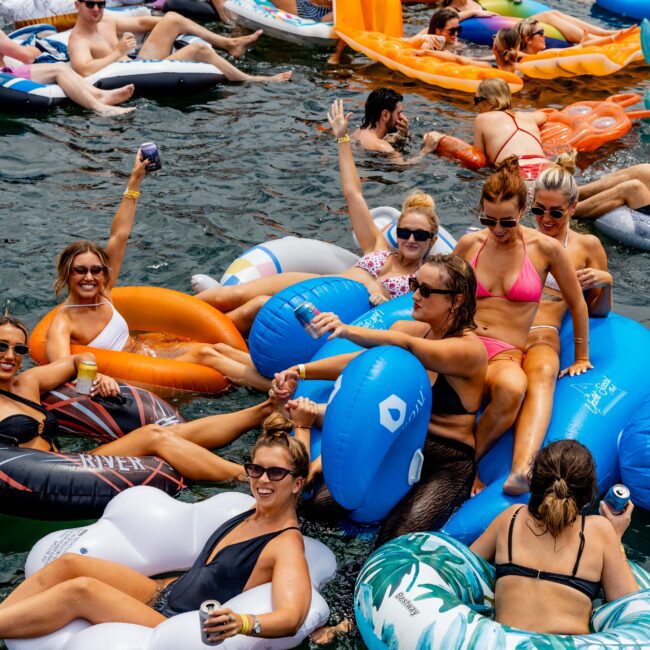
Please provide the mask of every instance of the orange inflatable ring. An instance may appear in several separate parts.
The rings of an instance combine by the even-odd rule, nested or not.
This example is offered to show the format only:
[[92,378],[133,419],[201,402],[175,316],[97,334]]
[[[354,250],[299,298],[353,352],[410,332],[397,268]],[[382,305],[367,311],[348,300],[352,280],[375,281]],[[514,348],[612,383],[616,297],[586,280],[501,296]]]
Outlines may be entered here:
[[[168,289],[152,287],[119,287],[112,290],[111,297],[116,308],[126,320],[131,331],[146,332],[159,332],[204,343],[224,342],[242,351],[248,350],[244,340],[230,319],[212,306],[192,296]],[[166,396],[182,391],[218,394],[229,386],[225,376],[215,370],[202,365],[122,351],[116,351],[72,345],[72,353],[91,352],[96,356],[99,371],[107,375],[142,386]],[[30,352],[33,359],[40,364],[47,363],[45,348],[46,334],[59,306],[48,313],[35,328],[29,340]]]

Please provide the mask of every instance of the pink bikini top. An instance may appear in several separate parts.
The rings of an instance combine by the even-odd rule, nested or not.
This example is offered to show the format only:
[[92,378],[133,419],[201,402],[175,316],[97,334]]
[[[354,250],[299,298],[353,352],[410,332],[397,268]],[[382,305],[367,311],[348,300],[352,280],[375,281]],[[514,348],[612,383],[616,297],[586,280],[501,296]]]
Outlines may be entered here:
[[[527,254],[525,241],[522,234],[521,238],[524,249],[524,258],[518,276],[514,283],[505,295],[497,295],[493,294],[486,289],[476,277],[477,289],[476,295],[478,299],[490,297],[501,298],[511,301],[518,302],[539,302],[541,298],[543,289],[541,279],[532,262]],[[478,258],[488,240],[489,235],[479,250],[469,263],[476,271],[477,267]]]
[[391,276],[381,279],[377,278],[388,258],[392,253],[388,251],[374,251],[364,256],[354,265],[368,272],[382,284],[388,292],[391,299],[408,293],[410,290],[408,283],[413,274],[408,274]]

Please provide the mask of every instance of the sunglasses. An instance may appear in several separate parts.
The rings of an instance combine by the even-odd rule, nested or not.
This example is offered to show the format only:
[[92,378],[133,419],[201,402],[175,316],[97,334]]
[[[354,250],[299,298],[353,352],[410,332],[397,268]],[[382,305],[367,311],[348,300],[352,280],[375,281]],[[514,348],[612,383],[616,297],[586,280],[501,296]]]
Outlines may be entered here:
[[460,35],[462,31],[462,26],[452,28],[448,29],[441,29],[440,31],[446,32],[450,34],[451,35]]
[[92,1],[94,0],[79,0],[82,2],[90,9],[92,9],[96,7],[100,9],[104,9],[106,5],[106,1],[104,0],[96,1],[98,0]]
[[250,463],[244,464],[244,469],[248,477],[256,479],[260,478],[265,473],[270,481],[279,481],[283,479],[288,475],[297,476],[296,472],[286,468],[280,467],[264,467],[258,464]]
[[0,341],[0,354],[4,354],[10,349],[12,349],[14,354],[18,356],[24,356],[29,354],[29,348],[27,345],[23,344],[10,345],[10,344],[4,341]]
[[543,28],[536,31],[531,34],[531,37],[538,36],[536,35],[544,36],[545,34],[544,30]]
[[72,266],[71,271],[75,274],[83,276],[87,275],[90,271],[91,276],[98,276],[101,274],[106,272],[107,268],[106,266],[94,265],[89,267],[85,266]]
[[433,294],[446,295],[454,295],[458,293],[452,290],[446,289],[440,289],[432,288],[427,285],[419,283],[416,278],[409,278],[409,288],[412,292],[419,291],[421,296],[425,299],[429,297]]
[[406,228],[401,227],[397,227],[396,232],[397,238],[407,240],[413,235],[414,240],[418,242],[424,242],[432,238],[436,235],[434,233],[421,229],[413,230]]
[[477,105],[483,101],[486,101],[487,99],[486,97],[480,96],[474,96],[473,101],[474,105]]
[[513,228],[517,226],[520,220],[509,218],[498,220],[494,218],[486,216],[480,216],[479,221],[482,225],[489,228],[494,227],[498,224],[504,228]]
[[552,219],[558,220],[564,217],[567,211],[557,207],[548,209],[548,210],[539,205],[535,205],[530,208],[531,213],[537,217],[543,217],[547,212]]

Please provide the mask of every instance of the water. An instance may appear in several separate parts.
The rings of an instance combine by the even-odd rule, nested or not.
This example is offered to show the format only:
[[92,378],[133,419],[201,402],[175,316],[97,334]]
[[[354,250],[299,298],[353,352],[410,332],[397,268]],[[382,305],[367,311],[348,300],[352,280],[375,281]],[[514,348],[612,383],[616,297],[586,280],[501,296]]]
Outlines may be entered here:
[[[336,70],[326,65],[327,54],[264,38],[240,64],[247,70],[268,74],[290,66],[295,76],[289,85],[228,86],[200,96],[135,101],[137,113],[114,121],[72,108],[21,118],[0,116],[0,198],[4,208],[0,214],[0,243],[3,255],[0,298],[32,328],[53,305],[54,255],[72,240],[80,237],[105,241],[139,143],[153,141],[159,145],[164,169],[146,179],[119,283],[163,286],[190,292],[190,274],[204,271],[218,276],[244,248],[270,238],[293,234],[322,239],[349,248],[353,243],[339,186],[336,145],[326,129],[326,111],[334,97],[344,97],[358,124],[367,92],[384,84],[403,92],[412,132],[411,153],[419,151],[423,134],[433,128],[471,139],[474,112],[471,97],[433,88],[399,76],[357,54]],[[419,165],[400,167],[373,156],[356,155],[370,205],[397,204],[416,186],[434,194],[443,225],[456,235],[475,222],[482,177],[432,155]],[[533,84],[516,98],[516,107],[562,106],[579,99],[601,99],[619,92],[642,92],[650,86],[646,68],[639,66],[610,78]],[[615,281],[615,310],[648,325],[650,321],[648,255],[602,237]],[[623,139],[581,159],[580,183],[612,170],[650,159],[650,121],[636,125]],[[369,539],[351,537],[335,527],[310,523],[307,531],[333,548],[340,565],[361,561],[370,548]],[[188,419],[258,403],[260,394],[239,388],[219,399],[197,399],[181,408]],[[632,557],[650,568],[649,515],[637,509],[625,540]],[[0,599],[21,580],[26,553],[0,554]],[[413,6],[405,11],[409,34],[427,22],[431,9]],[[242,461],[256,436],[252,431],[223,452],[226,457]],[[589,4],[578,0],[564,0],[561,9],[588,18]],[[593,21],[617,26],[630,24],[594,9]],[[203,499],[218,490],[199,486],[182,496],[188,500]],[[357,636],[337,643],[338,648],[363,648]],[[325,597],[341,600],[341,586],[327,588]],[[594,232],[590,224],[579,224],[580,231]]]

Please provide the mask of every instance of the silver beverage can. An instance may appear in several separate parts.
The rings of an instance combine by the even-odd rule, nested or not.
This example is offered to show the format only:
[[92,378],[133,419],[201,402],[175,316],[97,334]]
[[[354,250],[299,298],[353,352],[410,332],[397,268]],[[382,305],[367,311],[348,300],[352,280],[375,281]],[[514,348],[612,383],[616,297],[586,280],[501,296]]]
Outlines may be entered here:
[[161,169],[162,165],[158,148],[156,144],[152,142],[146,142],[141,145],[140,150],[143,158],[149,161],[145,168],[146,173],[157,171]]
[[621,515],[630,499],[630,491],[624,484],[614,484],[609,490],[604,498],[604,500],[609,506],[614,515]]
[[319,340],[320,336],[311,323],[311,322],[317,315],[321,313],[311,302],[305,301],[294,309],[294,314],[305,330],[312,338]]
[[223,639],[216,641],[212,641],[208,640],[209,634],[203,630],[205,622],[214,610],[221,608],[221,603],[216,600],[206,600],[200,605],[199,612],[201,631],[201,638],[204,645],[215,646],[223,643]]

